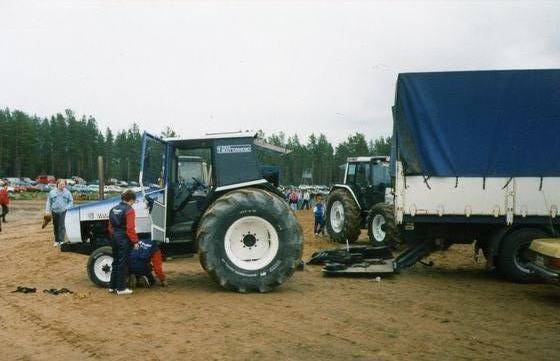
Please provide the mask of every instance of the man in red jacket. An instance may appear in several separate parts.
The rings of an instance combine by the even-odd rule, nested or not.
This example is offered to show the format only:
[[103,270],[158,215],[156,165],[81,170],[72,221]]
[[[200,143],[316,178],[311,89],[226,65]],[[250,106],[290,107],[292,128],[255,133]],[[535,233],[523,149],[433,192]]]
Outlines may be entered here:
[[109,232],[111,236],[111,242],[113,257],[112,269],[109,288],[109,292],[114,292],[118,295],[124,295],[131,294],[133,291],[125,286],[128,273],[129,263],[129,255],[131,246],[137,249],[139,240],[135,228],[135,212],[132,206],[136,200],[136,194],[131,190],[127,190],[121,196],[121,202],[110,210],[109,215]]
[[[9,211],[8,204],[9,206],[10,201],[7,188],[7,184],[4,184],[0,189],[0,205],[2,209],[0,212],[1,218],[1,222],[6,223],[6,216]],[[1,224],[0,226],[0,231],[1,229]]]

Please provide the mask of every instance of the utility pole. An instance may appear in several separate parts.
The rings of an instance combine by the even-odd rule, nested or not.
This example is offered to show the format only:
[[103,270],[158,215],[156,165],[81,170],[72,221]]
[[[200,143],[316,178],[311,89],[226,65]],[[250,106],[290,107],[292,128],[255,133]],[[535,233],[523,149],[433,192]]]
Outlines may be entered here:
[[98,167],[99,187],[99,199],[102,200],[104,199],[104,173],[103,158],[102,156],[98,156]]

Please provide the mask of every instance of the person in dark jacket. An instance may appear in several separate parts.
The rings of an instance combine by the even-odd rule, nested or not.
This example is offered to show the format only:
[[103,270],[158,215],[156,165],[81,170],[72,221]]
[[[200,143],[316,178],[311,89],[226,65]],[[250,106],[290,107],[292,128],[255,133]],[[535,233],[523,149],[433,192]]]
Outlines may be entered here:
[[131,250],[129,257],[130,261],[129,276],[129,284],[131,289],[137,286],[148,288],[152,286],[157,282],[152,272],[153,271],[163,287],[167,286],[167,282],[163,271],[162,262],[162,254],[157,243],[150,239],[141,239],[138,244],[138,248]]
[[139,240],[135,228],[135,212],[132,206],[136,200],[136,194],[131,190],[127,190],[121,196],[121,202],[110,210],[109,215],[109,232],[111,236],[111,242],[113,257],[112,269],[109,288],[109,292],[114,292],[118,295],[124,295],[131,294],[133,291],[125,286],[128,273],[129,263],[129,255],[131,247],[138,248],[138,244]]
[[[7,184],[3,184],[0,188],[0,204],[1,208],[0,213],[1,222],[6,223],[6,216],[9,211],[8,204],[9,206],[10,201],[8,192],[7,188]],[[1,229],[1,224],[0,226],[0,231]]]

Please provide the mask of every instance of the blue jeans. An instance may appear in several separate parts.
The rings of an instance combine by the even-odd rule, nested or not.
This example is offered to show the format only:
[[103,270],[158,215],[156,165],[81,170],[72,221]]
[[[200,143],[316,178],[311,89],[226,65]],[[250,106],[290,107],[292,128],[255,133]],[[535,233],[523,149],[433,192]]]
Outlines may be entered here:
[[113,237],[111,241],[113,256],[112,269],[109,288],[121,291],[127,288],[126,285],[126,281],[128,274],[129,258],[130,244],[128,238]]
[[314,233],[317,234],[319,233],[324,234],[324,222],[323,218],[317,218],[316,216],[314,224]]
[[65,240],[65,219],[66,211],[59,213],[53,212],[52,214],[53,228],[54,232],[55,242],[59,243],[63,243]]

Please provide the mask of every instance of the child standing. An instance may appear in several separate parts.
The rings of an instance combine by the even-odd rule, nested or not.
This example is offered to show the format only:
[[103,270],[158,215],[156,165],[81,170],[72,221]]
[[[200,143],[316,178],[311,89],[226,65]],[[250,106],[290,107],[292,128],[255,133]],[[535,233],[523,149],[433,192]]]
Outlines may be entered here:
[[316,198],[316,203],[313,209],[314,217],[315,220],[314,225],[314,234],[315,236],[319,234],[320,233],[324,235],[324,214],[325,208],[321,195],[317,195]]

